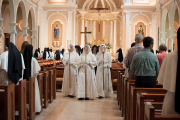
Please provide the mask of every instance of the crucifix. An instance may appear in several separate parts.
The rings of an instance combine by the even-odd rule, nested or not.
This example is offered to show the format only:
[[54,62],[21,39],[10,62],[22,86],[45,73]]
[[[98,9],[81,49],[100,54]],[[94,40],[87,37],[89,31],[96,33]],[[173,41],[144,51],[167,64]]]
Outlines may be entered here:
[[[81,34],[85,34],[85,45],[84,50],[85,50],[87,46],[86,47],[87,43],[87,34],[91,34],[91,32],[87,32],[87,27],[85,27],[85,32],[81,32]],[[87,96],[87,78],[86,71],[87,71],[85,67],[85,99]],[[85,62],[87,59],[87,55],[85,51]]]
[[97,10],[98,12],[98,16],[99,28],[99,33],[100,31],[100,26],[101,18],[101,14],[102,10],[108,10],[108,8],[90,8],[93,10]]

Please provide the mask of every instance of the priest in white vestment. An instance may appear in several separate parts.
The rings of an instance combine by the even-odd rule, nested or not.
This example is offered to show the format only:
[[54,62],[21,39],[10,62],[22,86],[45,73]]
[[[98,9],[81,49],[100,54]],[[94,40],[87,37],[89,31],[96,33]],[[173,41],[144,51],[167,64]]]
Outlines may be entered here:
[[[0,84],[7,84],[16,83],[14,84],[18,85],[19,81],[23,79],[23,73],[25,68],[23,56],[20,53],[17,48],[13,43],[9,42],[7,45],[7,51],[6,51],[0,55]],[[15,69],[16,69],[16,71],[12,70]]]
[[[180,114],[180,95],[179,90],[180,92],[180,86],[178,81],[180,80],[179,71],[180,69],[178,65],[180,60],[180,59],[178,59],[180,53],[177,52],[180,52],[179,46],[180,42],[178,42],[178,51],[170,52],[172,53],[167,54],[162,63],[158,77],[158,82],[164,86],[162,87],[168,91],[164,99],[162,111],[162,115],[176,115]],[[179,41],[180,39],[180,28],[177,33],[177,37]]]
[[[72,98],[75,96],[76,96],[77,86],[77,79],[78,71],[76,63],[79,57],[80,56],[76,53],[75,48],[72,44],[68,47],[71,47],[69,48],[69,52],[67,52],[64,54],[64,57],[62,61],[65,66],[63,78],[63,82],[62,91],[63,94]],[[69,57],[69,53],[70,51],[70,59]]]
[[[112,84],[111,77],[111,73],[110,69],[112,66],[112,59],[109,53],[107,52],[106,47],[103,43],[100,47],[98,56],[96,56],[97,62],[97,71],[96,76],[97,84],[98,94],[100,98],[105,97],[110,97],[113,93]],[[104,82],[103,79],[103,69],[104,71]],[[103,50],[104,52],[104,59],[103,56]]]
[[41,107],[40,94],[39,87],[37,79],[37,77],[41,68],[40,67],[36,59],[32,57],[33,46],[29,44],[27,45],[26,46],[24,50],[24,53],[23,58],[24,56],[24,61],[26,69],[24,70],[24,74],[23,78],[27,80],[28,82],[29,78],[30,77],[35,77],[35,112],[39,112],[41,111]]
[[[97,97],[98,97],[98,95],[96,83],[96,79],[95,74],[94,67],[96,67],[97,63],[95,56],[93,55],[89,46],[88,45],[84,48],[83,53],[79,58],[77,62],[78,68],[79,68],[78,83],[78,91],[77,96],[79,100],[81,100],[85,98],[85,100],[94,99]],[[86,72],[86,80],[85,77],[85,70]],[[85,83],[86,81],[86,85]]]

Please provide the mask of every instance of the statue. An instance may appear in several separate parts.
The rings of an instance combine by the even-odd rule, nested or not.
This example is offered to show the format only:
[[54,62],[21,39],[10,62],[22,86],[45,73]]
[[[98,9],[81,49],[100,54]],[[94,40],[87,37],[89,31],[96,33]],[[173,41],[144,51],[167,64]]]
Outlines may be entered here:
[[57,23],[56,26],[54,28],[54,39],[58,40],[59,38],[59,31],[60,33],[59,28]]
[[142,27],[142,25],[140,25],[138,32],[139,33],[143,35],[144,38],[144,31]]

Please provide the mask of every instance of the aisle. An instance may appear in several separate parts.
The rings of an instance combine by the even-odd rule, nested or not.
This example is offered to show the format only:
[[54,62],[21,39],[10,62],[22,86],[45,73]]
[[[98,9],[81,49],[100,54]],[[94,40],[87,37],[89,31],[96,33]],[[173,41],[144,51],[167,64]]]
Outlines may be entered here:
[[113,94],[111,98],[100,99],[85,101],[84,100],[82,101],[77,100],[77,98],[73,98],[64,97],[61,92],[57,92],[57,98],[53,103],[49,105],[48,109],[44,109],[42,114],[36,116],[36,120],[77,120],[123,120],[122,116],[121,118],[120,115],[121,113],[118,106],[116,99],[116,94]]

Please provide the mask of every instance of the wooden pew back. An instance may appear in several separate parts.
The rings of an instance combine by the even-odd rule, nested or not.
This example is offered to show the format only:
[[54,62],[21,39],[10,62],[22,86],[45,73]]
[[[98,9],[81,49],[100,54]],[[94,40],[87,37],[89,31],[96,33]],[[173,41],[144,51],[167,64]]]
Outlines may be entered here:
[[13,84],[9,84],[11,85],[0,85],[0,94],[1,98],[0,101],[0,120],[15,120],[15,85]]

